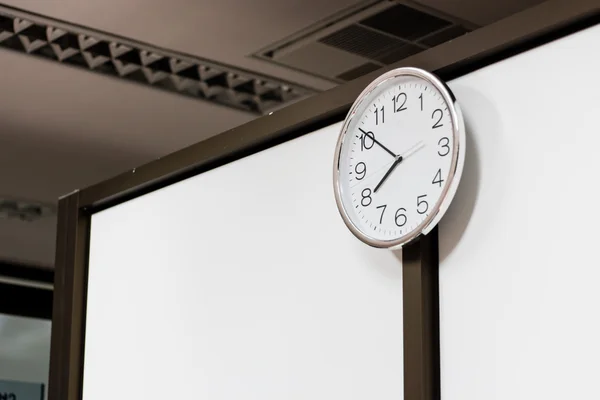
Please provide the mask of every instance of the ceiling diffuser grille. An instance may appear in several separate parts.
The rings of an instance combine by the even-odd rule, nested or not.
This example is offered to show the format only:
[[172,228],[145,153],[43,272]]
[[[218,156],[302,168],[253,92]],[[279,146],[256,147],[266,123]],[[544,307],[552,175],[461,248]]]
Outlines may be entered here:
[[320,40],[320,42],[339,49],[371,59],[376,60],[394,51],[394,49],[403,45],[402,41],[366,28],[357,24],[353,24],[329,35]]
[[406,1],[366,1],[350,10],[346,10],[324,22],[259,51],[253,56],[339,83],[357,78],[365,74],[467,33],[476,28],[474,25]]
[[0,48],[8,49],[133,82],[245,111],[262,114],[291,102],[314,94],[313,90],[256,73],[236,69],[207,60],[154,47],[146,44],[39,16],[0,5]]

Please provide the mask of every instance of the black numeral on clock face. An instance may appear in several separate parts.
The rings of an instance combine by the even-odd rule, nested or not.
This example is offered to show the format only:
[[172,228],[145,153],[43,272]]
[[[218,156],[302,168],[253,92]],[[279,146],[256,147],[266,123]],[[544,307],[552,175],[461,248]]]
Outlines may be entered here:
[[407,217],[404,213],[406,212],[406,209],[403,208],[399,208],[396,212],[395,217],[395,224],[399,227],[401,227],[405,225],[407,221]]
[[385,121],[384,105],[379,109],[375,108],[377,109],[374,110],[375,116],[376,125],[383,124]]
[[355,168],[356,178],[358,180],[363,180],[366,174],[366,165],[364,162],[360,162],[356,164]]
[[369,131],[370,132],[366,132],[362,131],[365,132],[360,136],[361,146],[361,151],[368,150],[369,150],[374,146],[375,142],[375,136],[373,132]]
[[381,209],[381,213],[379,223],[381,224],[383,222],[383,218],[385,211],[387,207],[387,205],[376,206],[377,209]]
[[417,197],[417,212],[420,214],[425,214],[428,210],[428,204],[426,200],[425,202],[425,197],[428,195],[421,195]]
[[438,155],[443,156],[441,157],[447,156],[450,152],[449,142],[449,138],[445,137],[443,137],[438,141],[438,145],[442,147],[440,148],[442,149],[438,150]]
[[441,187],[444,180],[442,179],[441,170],[442,169],[438,169],[437,173],[436,173],[434,178],[432,182],[433,185],[438,184],[440,188]]
[[433,111],[432,115],[432,119],[434,120],[438,119],[437,120],[432,127],[432,129],[440,128],[444,125],[440,123],[443,117],[443,113],[441,109],[437,109]]
[[372,195],[372,193],[371,189],[367,188],[365,188],[361,193],[362,198],[361,199],[361,204],[363,207],[367,207],[371,204],[372,200],[371,193]]
[[402,92],[397,95],[393,97],[392,97],[394,113],[403,111],[407,109],[405,105],[407,100],[407,96],[406,93]]

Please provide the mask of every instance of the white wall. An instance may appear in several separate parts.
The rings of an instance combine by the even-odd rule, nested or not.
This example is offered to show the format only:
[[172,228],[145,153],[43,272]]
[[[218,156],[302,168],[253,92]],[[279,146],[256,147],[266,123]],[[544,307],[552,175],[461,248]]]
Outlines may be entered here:
[[[345,229],[334,204],[330,178],[337,125],[284,144],[102,212],[93,216],[88,299],[84,385],[84,400],[106,399],[118,391],[121,398],[194,397],[216,399],[402,399],[402,334],[401,263],[394,254],[361,246]],[[443,400],[596,398],[593,360],[600,356],[595,308],[600,302],[600,293],[594,286],[600,275],[594,252],[592,229],[600,218],[597,213],[598,127],[600,57],[595,45],[600,38],[599,26],[449,82],[465,110],[469,142],[464,177],[455,202],[440,227],[441,265],[440,277],[441,315],[442,394]]]
[[93,216],[88,294],[84,387],[84,400],[104,400],[119,392],[119,398],[163,399],[168,392],[170,398],[290,400],[372,399],[401,399],[403,388],[402,295],[401,262],[394,254],[364,247],[347,231],[336,209],[331,181],[335,143],[341,123],[324,129],[145,196]]
[[597,206],[600,202],[600,156],[600,53],[598,49],[600,25],[457,79],[450,85],[465,109],[469,140],[464,176],[457,200],[440,226],[441,269],[440,273],[442,393],[443,400],[548,399],[588,399],[600,397],[597,381],[598,363],[600,356],[600,321],[597,310],[600,305],[600,261],[597,250],[597,228],[600,224]]

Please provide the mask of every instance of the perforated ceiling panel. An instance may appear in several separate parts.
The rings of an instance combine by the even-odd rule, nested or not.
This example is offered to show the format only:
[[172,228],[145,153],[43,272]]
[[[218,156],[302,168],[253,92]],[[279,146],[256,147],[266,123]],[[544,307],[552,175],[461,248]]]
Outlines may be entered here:
[[8,49],[43,58],[76,67],[187,96],[251,112],[260,114],[313,94],[313,90],[256,73],[236,69],[207,60],[154,47],[146,44],[58,21],[6,7],[0,5],[0,48]]

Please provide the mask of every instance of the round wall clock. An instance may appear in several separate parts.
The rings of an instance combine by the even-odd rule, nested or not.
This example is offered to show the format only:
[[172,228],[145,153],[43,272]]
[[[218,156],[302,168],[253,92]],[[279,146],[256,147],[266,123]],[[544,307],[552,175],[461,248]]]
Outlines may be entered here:
[[462,114],[454,96],[445,83],[429,72],[415,68],[399,68],[381,75],[364,90],[352,106],[343,124],[336,147],[334,165],[334,189],[337,206],[346,225],[355,236],[370,246],[381,248],[398,248],[429,232],[439,222],[453,199],[462,173],[465,151],[465,132]]

